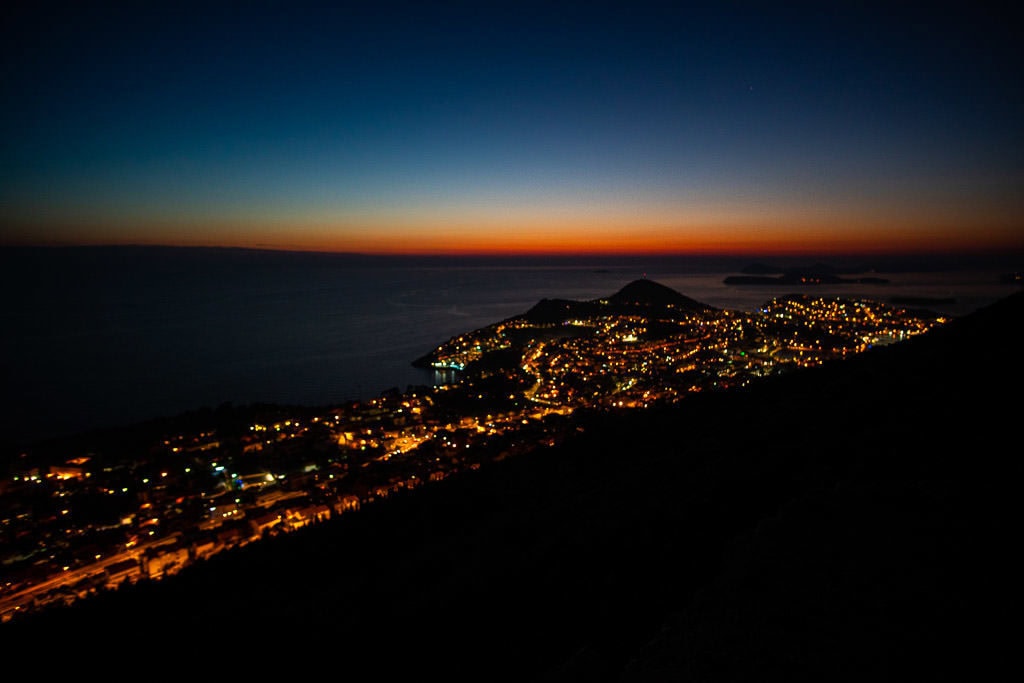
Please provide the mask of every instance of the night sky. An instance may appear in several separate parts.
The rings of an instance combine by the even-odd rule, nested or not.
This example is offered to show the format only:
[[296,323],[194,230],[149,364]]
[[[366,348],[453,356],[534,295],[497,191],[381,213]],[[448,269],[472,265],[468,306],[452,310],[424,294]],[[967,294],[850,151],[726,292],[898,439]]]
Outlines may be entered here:
[[636,3],[338,3],[331,8],[303,3],[127,3],[111,6],[37,4],[3,11],[0,195],[0,244],[168,244],[401,253],[858,252],[1024,248],[1024,98],[1019,23],[972,2],[948,11],[933,3],[898,13],[857,3],[663,5]]

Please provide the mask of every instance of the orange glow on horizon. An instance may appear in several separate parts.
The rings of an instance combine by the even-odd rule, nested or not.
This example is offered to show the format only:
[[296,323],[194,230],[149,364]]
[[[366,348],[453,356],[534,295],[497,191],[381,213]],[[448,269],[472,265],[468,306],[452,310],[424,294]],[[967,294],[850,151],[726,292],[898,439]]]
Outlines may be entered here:
[[106,224],[101,227],[79,225],[45,229],[35,226],[7,236],[5,244],[62,246],[85,245],[123,245],[244,248],[290,251],[341,252],[375,255],[531,256],[760,255],[963,253],[1024,250],[1024,231],[993,220],[969,230],[961,226],[875,220],[815,220],[815,215],[786,220],[778,217],[749,220],[708,220],[674,224],[662,217],[647,216],[628,221],[619,216],[557,216],[544,220],[514,221],[507,217],[448,220],[413,220],[309,221],[293,223],[282,221],[149,221],[145,230],[137,229],[140,223]]

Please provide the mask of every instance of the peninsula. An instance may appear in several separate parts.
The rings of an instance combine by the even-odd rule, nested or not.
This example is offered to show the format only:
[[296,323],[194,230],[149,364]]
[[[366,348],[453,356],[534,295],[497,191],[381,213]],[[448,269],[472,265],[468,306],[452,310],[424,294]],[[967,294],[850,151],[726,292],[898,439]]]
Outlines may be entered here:
[[[656,359],[665,376],[719,377],[722,385],[755,375],[743,359],[778,348],[776,360],[824,358],[840,339],[934,328],[884,304],[795,296],[772,302],[758,315],[702,310],[676,319],[671,309],[651,305],[645,315],[573,318],[549,323],[514,321],[537,330],[572,329],[584,334],[525,344],[524,392],[494,396],[485,362],[457,385],[307,413],[266,415],[259,423],[224,420],[129,449],[121,462],[100,446],[70,448],[47,464],[26,453],[31,469],[5,479],[1,498],[13,511],[4,527],[4,603],[18,613],[0,625],[4,643],[18,653],[61,647],[50,668],[79,667],[113,641],[125,653],[151,658],[155,643],[191,668],[205,663],[204,643],[243,654],[261,642],[283,657],[235,657],[234,673],[262,676],[277,661],[294,670],[329,653],[349,670],[472,681],[614,681],[800,679],[941,677],[954,663],[976,668],[979,654],[964,645],[980,632],[986,643],[1013,612],[1005,597],[1012,589],[1016,459],[1000,443],[1014,443],[1017,407],[1004,390],[1022,383],[1019,364],[983,365],[997,341],[1013,338],[1024,302],[1020,294],[900,344],[876,345],[852,359],[756,382],[734,392],[690,391],[682,403],[634,403],[631,394]],[[492,336],[519,330],[509,323],[441,345],[435,359],[456,361]],[[585,384],[604,374],[610,396],[569,394],[576,377]]]

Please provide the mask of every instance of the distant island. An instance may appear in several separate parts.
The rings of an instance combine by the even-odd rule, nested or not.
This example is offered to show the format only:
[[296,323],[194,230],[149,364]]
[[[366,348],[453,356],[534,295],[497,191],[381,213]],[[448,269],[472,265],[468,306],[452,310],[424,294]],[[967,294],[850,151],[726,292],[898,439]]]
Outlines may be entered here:
[[732,285],[808,285],[831,284],[888,284],[889,280],[874,276],[842,277],[842,273],[860,273],[871,271],[867,266],[841,270],[825,264],[815,264],[808,267],[781,269],[759,263],[747,265],[741,271],[742,275],[731,275],[724,278],[724,283]]

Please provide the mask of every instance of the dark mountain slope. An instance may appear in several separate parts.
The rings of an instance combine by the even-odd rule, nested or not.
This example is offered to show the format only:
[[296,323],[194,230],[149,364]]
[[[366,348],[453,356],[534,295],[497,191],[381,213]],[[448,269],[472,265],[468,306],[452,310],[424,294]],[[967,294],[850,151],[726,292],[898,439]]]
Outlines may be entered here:
[[619,305],[672,307],[686,311],[703,311],[715,309],[684,295],[669,287],[649,279],[639,279],[630,282],[607,299],[610,304]]
[[[665,630],[629,664],[621,681],[906,680],[986,675],[1008,661],[1012,648],[1003,625],[1014,618],[1019,591],[1011,540],[1017,527],[1014,485],[1020,478],[1019,392],[1024,375],[1012,352],[1024,306],[1023,294],[1017,294],[959,322],[902,345],[887,347],[840,365],[790,377],[734,398],[736,410],[752,409],[759,398],[775,396],[786,404],[767,409],[770,422],[788,414],[790,426],[805,425],[762,451],[774,463],[790,462],[802,482],[778,510],[730,541],[719,575],[694,593],[692,601],[665,623]],[[737,467],[755,470],[736,453],[729,453]],[[763,417],[754,423],[767,429]]]
[[0,643],[27,655],[33,648],[88,652],[94,665],[192,671],[215,656],[236,675],[284,670],[299,675],[329,668],[344,676],[368,671],[388,680],[405,675],[475,681],[832,680],[925,679],[978,659],[966,636],[996,637],[990,619],[1008,610],[1019,460],[1018,394],[1023,374],[1014,354],[1024,302],[1023,292],[945,328],[844,362],[773,379],[744,391],[701,395],[676,408],[609,416],[579,414],[582,433],[559,448],[544,449],[415,491],[341,519],[214,558],[160,584],[138,586],[61,611],[0,626]]
[[645,315],[656,309],[660,315],[679,315],[695,312],[713,312],[715,308],[686,296],[660,283],[645,279],[633,280],[608,298],[583,301],[560,299],[542,299],[520,317],[535,323],[557,323],[572,317],[586,317],[604,315]]

